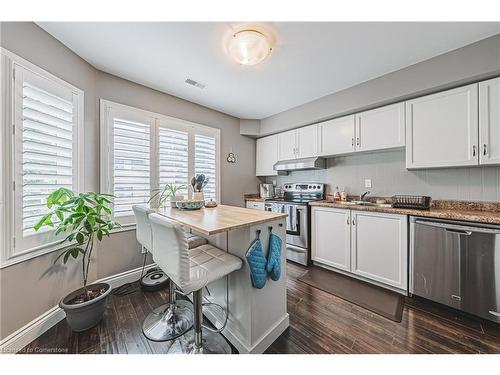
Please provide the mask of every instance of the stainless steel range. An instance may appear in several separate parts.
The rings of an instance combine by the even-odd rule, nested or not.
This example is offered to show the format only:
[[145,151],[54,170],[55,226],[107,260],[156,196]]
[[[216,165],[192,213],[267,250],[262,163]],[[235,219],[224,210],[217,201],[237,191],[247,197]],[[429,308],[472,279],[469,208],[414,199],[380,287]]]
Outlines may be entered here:
[[265,201],[265,210],[274,212],[287,213],[286,243],[287,259],[307,266],[310,262],[310,207],[307,202],[320,200],[324,200],[324,184],[316,183],[292,183],[283,185],[283,198]]

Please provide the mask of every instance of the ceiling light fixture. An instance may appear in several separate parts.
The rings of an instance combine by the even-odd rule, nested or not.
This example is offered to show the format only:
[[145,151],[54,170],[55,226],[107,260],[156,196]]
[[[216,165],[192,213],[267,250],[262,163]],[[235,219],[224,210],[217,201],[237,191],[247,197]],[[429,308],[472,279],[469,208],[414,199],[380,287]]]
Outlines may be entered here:
[[240,64],[249,66],[258,64],[264,60],[268,56],[272,49],[271,45],[267,37],[262,33],[255,30],[242,30],[232,35],[232,36],[229,40],[227,48],[228,53],[234,60]]

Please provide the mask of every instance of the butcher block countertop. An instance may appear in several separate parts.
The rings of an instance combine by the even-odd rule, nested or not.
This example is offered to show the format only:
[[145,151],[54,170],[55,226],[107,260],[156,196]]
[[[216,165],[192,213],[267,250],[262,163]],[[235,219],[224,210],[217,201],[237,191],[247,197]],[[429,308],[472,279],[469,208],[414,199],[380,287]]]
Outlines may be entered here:
[[327,201],[310,202],[309,205],[314,206],[326,207],[376,212],[388,213],[423,217],[464,221],[492,224],[500,224],[500,203],[494,202],[487,202],[483,203],[479,202],[457,201],[441,201],[437,200],[432,202],[431,208],[427,210],[404,209],[388,207],[372,206],[348,205],[327,200]]
[[225,205],[219,205],[214,208],[204,208],[197,210],[182,210],[169,207],[159,211],[158,213],[183,224],[202,234],[211,235],[225,232],[284,218],[288,215],[285,213],[276,213],[272,212]]

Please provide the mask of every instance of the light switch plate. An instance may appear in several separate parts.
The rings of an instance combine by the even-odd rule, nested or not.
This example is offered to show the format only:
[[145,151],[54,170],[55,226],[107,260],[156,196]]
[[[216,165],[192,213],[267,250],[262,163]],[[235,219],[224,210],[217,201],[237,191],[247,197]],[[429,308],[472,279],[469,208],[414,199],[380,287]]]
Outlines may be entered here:
[[370,179],[365,179],[365,188],[371,188],[372,186],[372,180]]

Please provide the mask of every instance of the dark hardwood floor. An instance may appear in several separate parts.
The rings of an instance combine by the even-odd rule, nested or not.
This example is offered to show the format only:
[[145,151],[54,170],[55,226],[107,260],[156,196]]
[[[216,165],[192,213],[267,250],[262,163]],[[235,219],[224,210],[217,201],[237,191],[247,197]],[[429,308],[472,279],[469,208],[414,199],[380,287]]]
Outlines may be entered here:
[[[500,325],[474,318],[421,299],[408,298],[404,309],[402,323],[397,323],[297,280],[305,272],[305,268],[290,263],[287,268],[288,274],[288,311],[290,315],[290,327],[272,344],[266,353],[458,353],[500,353]],[[35,353],[165,353],[171,342],[156,343],[148,340],[142,334],[141,325],[147,314],[168,299],[168,290],[146,293],[139,291],[122,297],[110,296],[103,321],[99,325],[84,333],[72,333],[64,319],[25,348],[22,352]]]

